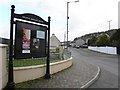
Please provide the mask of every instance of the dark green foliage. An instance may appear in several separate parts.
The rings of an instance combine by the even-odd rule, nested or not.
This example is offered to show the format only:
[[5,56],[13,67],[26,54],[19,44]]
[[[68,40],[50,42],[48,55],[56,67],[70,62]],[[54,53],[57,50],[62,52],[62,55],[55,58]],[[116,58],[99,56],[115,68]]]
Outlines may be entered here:
[[104,33],[98,37],[96,41],[96,45],[99,46],[106,46],[110,45],[110,39],[108,35]]
[[97,39],[94,35],[92,38],[88,40],[88,45],[91,46],[95,46],[95,43]]
[[111,40],[114,40],[119,41],[120,39],[120,29],[116,30],[116,32],[111,36]]
[[115,30],[117,31],[112,35],[110,39],[113,46],[117,46],[118,47],[119,46],[120,48],[120,29],[117,29],[119,30]]

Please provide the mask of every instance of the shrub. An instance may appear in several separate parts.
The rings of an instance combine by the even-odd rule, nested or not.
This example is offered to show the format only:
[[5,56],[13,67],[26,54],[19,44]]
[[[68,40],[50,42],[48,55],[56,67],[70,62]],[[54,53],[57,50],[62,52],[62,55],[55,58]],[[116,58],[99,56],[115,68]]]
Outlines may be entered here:
[[97,46],[106,46],[110,45],[110,39],[108,35],[104,33],[98,37],[95,43]]
[[119,46],[120,48],[120,29],[116,30],[116,32],[111,36],[110,40],[113,46],[117,46],[118,47]]

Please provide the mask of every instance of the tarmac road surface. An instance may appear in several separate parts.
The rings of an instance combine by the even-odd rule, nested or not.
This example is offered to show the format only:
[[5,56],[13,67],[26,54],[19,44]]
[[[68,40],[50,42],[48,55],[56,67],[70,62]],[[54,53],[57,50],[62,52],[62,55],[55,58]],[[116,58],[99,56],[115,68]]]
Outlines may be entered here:
[[96,52],[88,50],[89,49],[79,48],[80,49],[73,48],[69,48],[70,52],[71,51],[73,58],[76,57],[74,58],[79,58],[79,60],[84,61],[91,64],[99,66],[101,69],[101,74],[99,78],[94,84],[89,87],[90,88],[118,88],[118,55],[110,55]]

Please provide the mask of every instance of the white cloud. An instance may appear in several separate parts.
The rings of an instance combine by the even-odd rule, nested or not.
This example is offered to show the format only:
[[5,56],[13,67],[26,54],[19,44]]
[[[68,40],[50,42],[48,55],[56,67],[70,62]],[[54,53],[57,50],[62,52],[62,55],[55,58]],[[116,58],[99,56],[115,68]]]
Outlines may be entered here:
[[[118,1],[120,0],[79,0],[79,2],[75,3],[70,3],[69,6],[69,18],[70,16],[69,23],[69,40],[73,40],[74,38],[85,34],[88,33],[102,31],[104,31],[108,29],[108,20],[112,20],[111,24],[111,28],[117,28],[118,18]],[[53,33],[61,40],[63,40],[64,34],[64,33],[66,30],[66,21],[67,17],[66,15],[67,5],[67,1],[73,1],[71,0],[2,0],[1,4],[7,5],[11,6],[10,5],[14,4],[16,6],[16,10],[15,12],[19,13],[23,13],[28,12],[36,14],[40,16],[44,19],[47,20],[47,16],[51,16],[51,34]],[[10,26],[9,25],[7,22],[5,26],[5,24],[1,26],[0,27],[2,29]],[[4,36],[2,33],[6,32],[8,30],[4,31],[1,31],[0,29],[0,36]],[[8,17],[3,17],[6,18],[10,18]],[[1,20],[0,23],[2,24]],[[9,36],[7,35],[5,35],[5,36]],[[8,9],[10,10],[10,8]]]
[[7,28],[5,24],[4,26],[1,22],[0,24],[0,37],[7,38],[9,38],[9,33],[10,35],[9,30],[10,30],[8,25]]
[[[77,5],[75,4],[71,4],[70,11],[70,18],[71,18],[69,23],[70,25],[70,31],[71,29],[72,33],[74,33],[73,36],[79,35],[80,36],[85,34],[83,33],[89,33],[108,30],[108,22],[106,21],[111,20],[112,20],[111,24],[111,28],[117,28],[118,16],[118,9],[117,11],[118,7],[118,1],[112,0],[83,0],[85,1],[81,0],[80,1]],[[74,30],[75,31],[77,32],[75,34]],[[71,36],[72,38],[72,35]]]

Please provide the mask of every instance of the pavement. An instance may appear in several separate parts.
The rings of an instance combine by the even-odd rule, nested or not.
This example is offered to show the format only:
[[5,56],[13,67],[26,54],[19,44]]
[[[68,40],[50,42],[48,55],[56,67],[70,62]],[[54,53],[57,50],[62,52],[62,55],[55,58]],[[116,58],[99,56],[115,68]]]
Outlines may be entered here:
[[67,88],[65,89],[69,88],[68,90],[71,88],[72,90],[73,88],[78,90],[82,88],[87,88],[96,81],[99,77],[100,73],[100,69],[99,67],[92,64],[90,64],[80,60],[80,58],[77,58],[73,56],[73,65],[71,67],[67,69],[52,75],[50,76],[52,76],[51,79],[47,79],[41,78],[34,80],[18,84],[16,84],[16,88],[48,88],[46,89],[51,88]]

